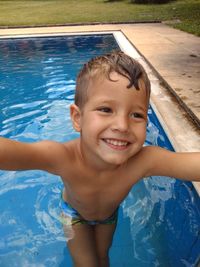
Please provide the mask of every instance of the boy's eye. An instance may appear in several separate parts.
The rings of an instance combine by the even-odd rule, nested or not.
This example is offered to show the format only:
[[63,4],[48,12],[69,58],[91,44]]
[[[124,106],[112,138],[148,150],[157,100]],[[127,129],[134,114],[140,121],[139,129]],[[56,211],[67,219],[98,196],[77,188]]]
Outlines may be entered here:
[[140,113],[135,112],[131,114],[131,117],[136,118],[144,118],[144,115]]
[[107,107],[101,107],[96,110],[106,113],[111,113],[112,112],[111,108]]

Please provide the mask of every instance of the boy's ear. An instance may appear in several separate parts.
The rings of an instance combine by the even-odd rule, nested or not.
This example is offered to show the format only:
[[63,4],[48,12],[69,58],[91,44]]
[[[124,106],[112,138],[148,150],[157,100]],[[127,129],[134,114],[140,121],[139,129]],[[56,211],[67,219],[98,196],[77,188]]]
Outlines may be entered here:
[[82,131],[81,130],[81,112],[78,106],[74,104],[73,103],[70,107],[70,113],[71,119],[73,126],[74,130],[76,130],[78,132]]

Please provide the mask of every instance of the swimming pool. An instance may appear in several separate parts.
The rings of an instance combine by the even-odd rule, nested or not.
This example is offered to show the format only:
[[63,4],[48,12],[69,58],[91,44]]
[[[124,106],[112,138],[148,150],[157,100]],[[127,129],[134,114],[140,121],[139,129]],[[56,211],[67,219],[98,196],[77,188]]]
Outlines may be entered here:
[[[119,47],[112,34],[105,35],[66,36],[54,37],[8,39],[0,41],[0,105],[1,109],[0,120],[0,135],[18,140],[30,142],[43,139],[51,139],[59,141],[66,141],[78,136],[72,129],[69,117],[68,108],[73,100],[76,75],[82,64],[92,56],[108,52]],[[200,239],[199,235],[200,225],[200,201],[191,183],[187,183],[167,178],[153,177],[137,184],[123,203],[119,216],[119,223],[111,252],[111,267],[147,266],[151,267],[158,266],[168,267],[195,266],[199,255]],[[26,172],[1,172],[0,183],[0,266],[37,266],[41,267],[46,266],[70,266],[71,262],[66,248],[61,225],[57,219],[60,191],[62,187],[59,177],[36,171]],[[146,144],[156,144],[173,149],[168,139],[158,121],[152,109],[149,109],[149,121]]]

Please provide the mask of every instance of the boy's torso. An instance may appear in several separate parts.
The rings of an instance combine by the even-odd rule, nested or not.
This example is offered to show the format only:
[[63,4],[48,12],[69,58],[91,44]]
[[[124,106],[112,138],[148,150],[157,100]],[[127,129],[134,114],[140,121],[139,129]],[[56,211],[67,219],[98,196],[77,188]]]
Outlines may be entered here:
[[[70,144],[71,148],[67,151],[71,151],[70,162],[66,164],[62,171],[61,176],[64,184],[63,199],[68,203],[81,214],[84,219],[91,220],[103,220],[109,217],[115,211],[126,196],[132,187],[140,178],[137,172],[129,174],[128,168],[127,164],[120,166],[115,169],[111,171],[106,171],[92,170],[81,161],[79,156],[73,151],[77,145],[75,141]],[[66,145],[68,146],[68,142]]]

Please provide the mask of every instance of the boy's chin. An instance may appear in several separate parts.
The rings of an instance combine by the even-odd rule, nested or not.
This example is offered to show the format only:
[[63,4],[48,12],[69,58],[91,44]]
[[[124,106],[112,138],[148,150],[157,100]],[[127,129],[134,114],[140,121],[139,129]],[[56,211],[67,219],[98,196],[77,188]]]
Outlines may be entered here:
[[104,162],[113,166],[113,165],[118,166],[124,164],[126,161],[127,163],[128,158],[122,157],[117,157],[109,156],[111,157],[106,157],[104,158]]

